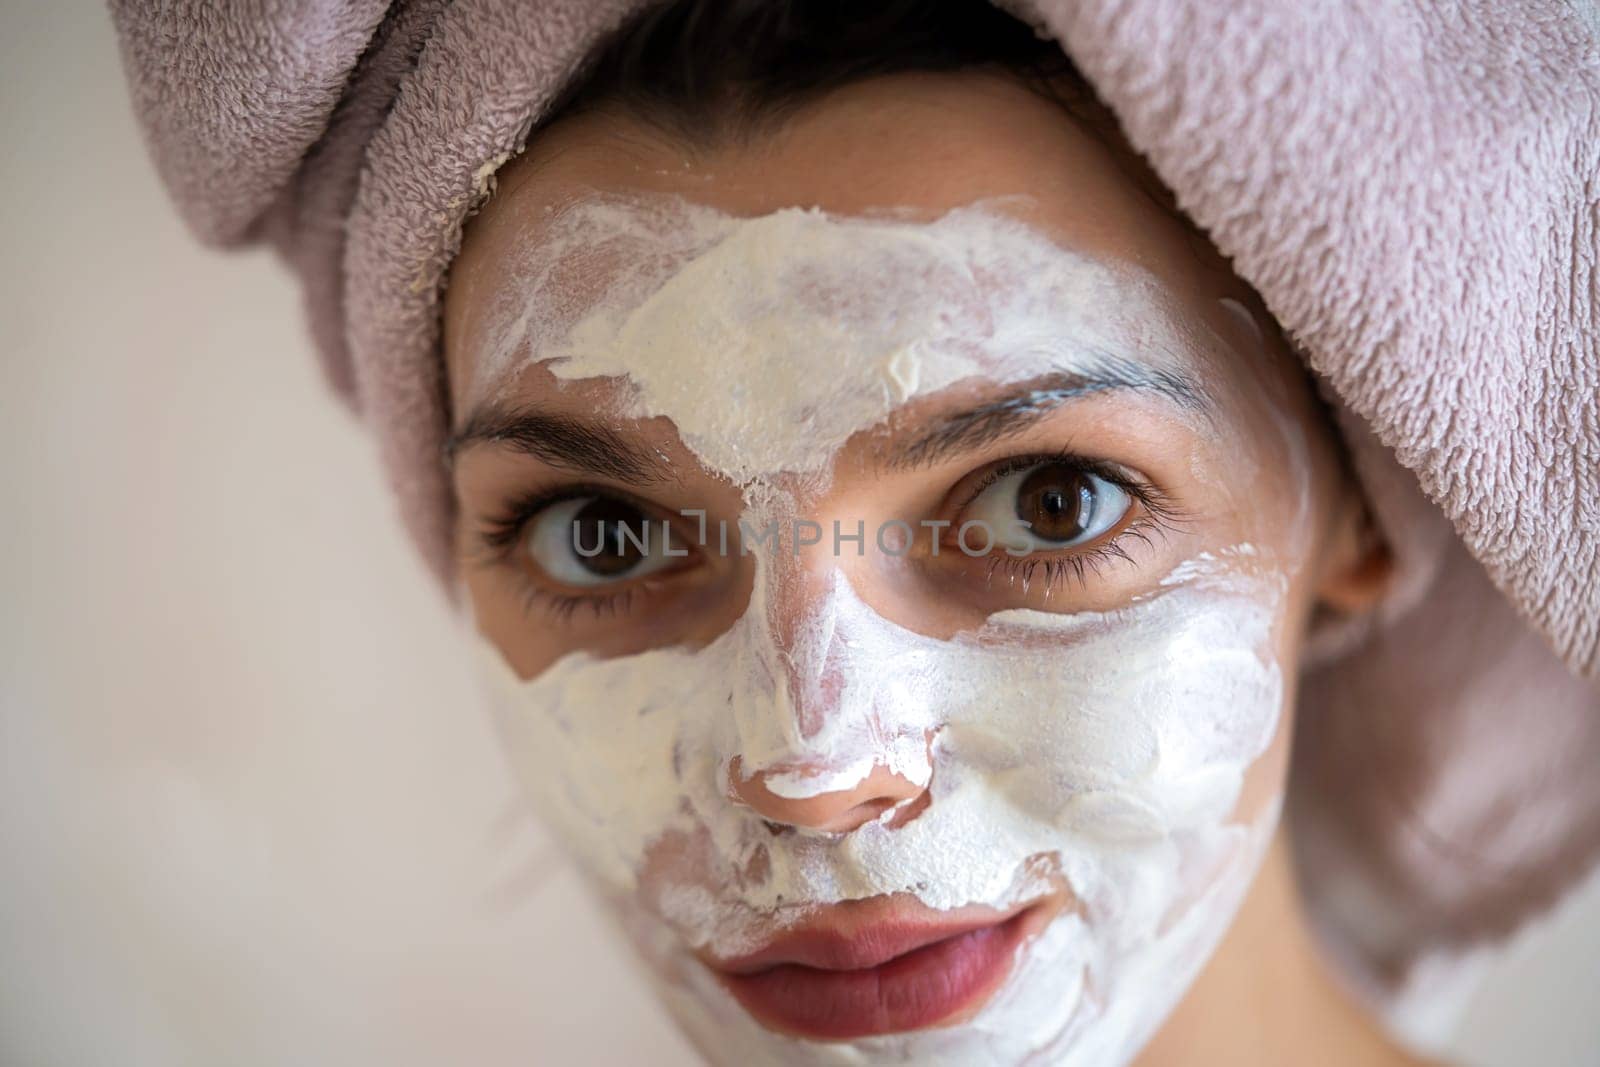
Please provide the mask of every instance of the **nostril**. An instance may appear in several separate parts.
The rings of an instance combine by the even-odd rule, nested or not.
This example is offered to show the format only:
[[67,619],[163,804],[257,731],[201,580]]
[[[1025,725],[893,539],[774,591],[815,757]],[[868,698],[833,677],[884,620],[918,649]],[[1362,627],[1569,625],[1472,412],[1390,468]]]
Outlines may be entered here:
[[897,830],[912,822],[927,810],[931,804],[932,796],[931,791],[926,790],[918,796],[900,806],[898,810],[885,824],[888,829]]
[[[881,819],[892,810],[893,816],[885,823],[886,829],[897,830],[913,821],[927,809],[931,802],[931,794],[926,791],[911,799],[898,801],[885,798],[862,803],[847,811],[830,825],[817,827],[825,832],[840,832],[846,828],[853,829]],[[768,819],[761,819],[762,824],[772,837],[781,837],[794,834],[796,826]]]
[[[925,784],[916,784],[882,764],[873,765],[860,779],[846,788],[827,789],[839,775],[830,779],[815,767],[793,767],[760,771],[745,777],[739,757],[733,757],[728,768],[728,798],[750,809],[774,837],[786,830],[808,830],[826,833],[847,833],[891,813],[914,801],[925,790]],[[794,784],[796,780],[823,786],[821,791],[805,796]],[[776,791],[768,785],[776,775],[784,781]]]
[[861,825],[877,819],[899,802],[890,798],[885,797],[874,799],[861,803],[843,815],[843,819],[853,825]]

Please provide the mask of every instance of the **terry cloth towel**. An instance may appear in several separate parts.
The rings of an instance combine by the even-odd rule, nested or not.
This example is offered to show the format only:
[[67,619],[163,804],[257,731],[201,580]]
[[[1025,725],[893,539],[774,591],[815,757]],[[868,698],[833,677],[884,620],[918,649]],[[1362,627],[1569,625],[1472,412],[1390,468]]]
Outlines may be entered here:
[[[1600,11],[1581,0],[1313,0],[1010,0],[1005,7],[1061,42],[1189,213],[1262,296],[1336,399],[1360,476],[1403,568],[1396,592],[1365,628],[1324,640],[1304,678],[1290,812],[1307,902],[1329,947],[1377,1005],[1391,1007],[1554,903],[1600,856],[1600,291]],[[330,380],[375,431],[407,525],[433,569],[450,585],[452,502],[440,453],[447,420],[438,343],[441,290],[467,218],[594,44],[644,0],[112,0],[132,97],[157,165],[192,230],[215,246],[270,241],[303,279],[310,322]]]

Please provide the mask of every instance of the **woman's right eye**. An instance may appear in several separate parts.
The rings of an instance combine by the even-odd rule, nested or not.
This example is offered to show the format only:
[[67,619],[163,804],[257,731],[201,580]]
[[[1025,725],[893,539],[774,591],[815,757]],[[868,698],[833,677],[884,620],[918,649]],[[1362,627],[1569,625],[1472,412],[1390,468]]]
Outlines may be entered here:
[[683,561],[689,552],[674,535],[670,523],[649,516],[637,506],[615,497],[584,496],[560,500],[543,508],[526,525],[525,544],[530,559],[550,580],[567,586],[587,588],[617,584],[655,574]]

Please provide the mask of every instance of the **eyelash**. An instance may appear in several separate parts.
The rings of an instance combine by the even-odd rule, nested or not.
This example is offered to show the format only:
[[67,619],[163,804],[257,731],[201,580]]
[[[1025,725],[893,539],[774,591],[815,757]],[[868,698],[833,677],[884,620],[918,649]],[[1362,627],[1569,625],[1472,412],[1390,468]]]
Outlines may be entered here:
[[591,609],[595,618],[621,615],[627,610],[638,587],[628,587],[615,592],[581,595],[560,594],[540,589],[530,581],[524,578],[525,586],[522,593],[524,614],[531,614],[535,606],[542,606],[556,621],[567,622],[581,608]]
[[[528,524],[539,512],[556,504],[579,497],[602,495],[628,501],[647,514],[652,510],[611,485],[569,484],[553,490],[535,490],[509,499],[499,514],[485,517],[477,534],[480,551],[471,562],[481,565],[511,564],[513,554],[521,543]],[[613,591],[582,594],[562,594],[539,586],[525,574],[521,566],[512,566],[512,570],[521,584],[519,592],[523,613],[530,616],[537,607],[558,622],[568,622],[579,609],[591,610],[595,618],[622,615],[636,594],[650,585],[649,580]]]
[[1117,466],[1067,451],[1010,457],[989,470],[974,488],[966,494],[957,513],[964,513],[982,493],[1005,477],[1047,463],[1060,462],[1101,478],[1129,494],[1145,511],[1103,543],[1065,557],[1014,557],[1003,553],[991,557],[984,577],[987,585],[994,587],[997,571],[1005,571],[1006,585],[1014,587],[1020,582],[1024,592],[1029,592],[1035,571],[1043,567],[1045,583],[1042,593],[1047,597],[1061,580],[1071,577],[1082,588],[1090,571],[1098,577],[1103,567],[1115,560],[1134,562],[1127,549],[1127,541],[1138,540],[1153,548],[1152,537],[1161,536],[1185,523],[1187,517],[1163,490]]
[[[993,466],[964,498],[956,512],[961,514],[987,489],[1006,476],[1049,462],[1065,463],[1099,477],[1128,493],[1145,512],[1102,544],[1065,557],[1013,557],[1002,553],[991,558],[985,574],[986,585],[993,586],[998,572],[1004,570],[1007,585],[1029,591],[1036,571],[1043,567],[1045,583],[1042,593],[1047,597],[1060,581],[1069,578],[1083,586],[1091,572],[1096,575],[1112,560],[1133,561],[1125,542],[1136,539],[1146,544],[1186,521],[1184,515],[1161,489],[1117,466],[1066,451],[1011,457]],[[603,495],[625,500],[647,513],[654,510],[613,486],[570,484],[554,490],[534,490],[508,500],[500,514],[483,518],[477,537],[481,550],[472,561],[479,564],[509,564],[529,522],[544,509],[575,497]],[[610,592],[563,594],[539,586],[517,566],[512,568],[522,585],[519,593],[524,614],[531,615],[537,607],[558,622],[567,622],[580,610],[590,610],[596,619],[621,615],[629,608],[635,595],[651,586],[650,579]]]

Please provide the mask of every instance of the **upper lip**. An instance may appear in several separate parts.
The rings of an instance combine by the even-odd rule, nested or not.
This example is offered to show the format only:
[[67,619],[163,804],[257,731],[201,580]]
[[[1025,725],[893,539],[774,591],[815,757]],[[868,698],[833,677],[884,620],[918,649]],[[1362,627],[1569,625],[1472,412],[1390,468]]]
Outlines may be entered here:
[[923,947],[1003,922],[1044,901],[1039,897],[1006,910],[973,905],[948,911],[936,911],[912,899],[901,897],[877,897],[825,906],[777,934],[755,951],[731,957],[704,956],[704,962],[715,970],[730,975],[754,974],[787,963],[821,970],[843,971],[871,969]]

